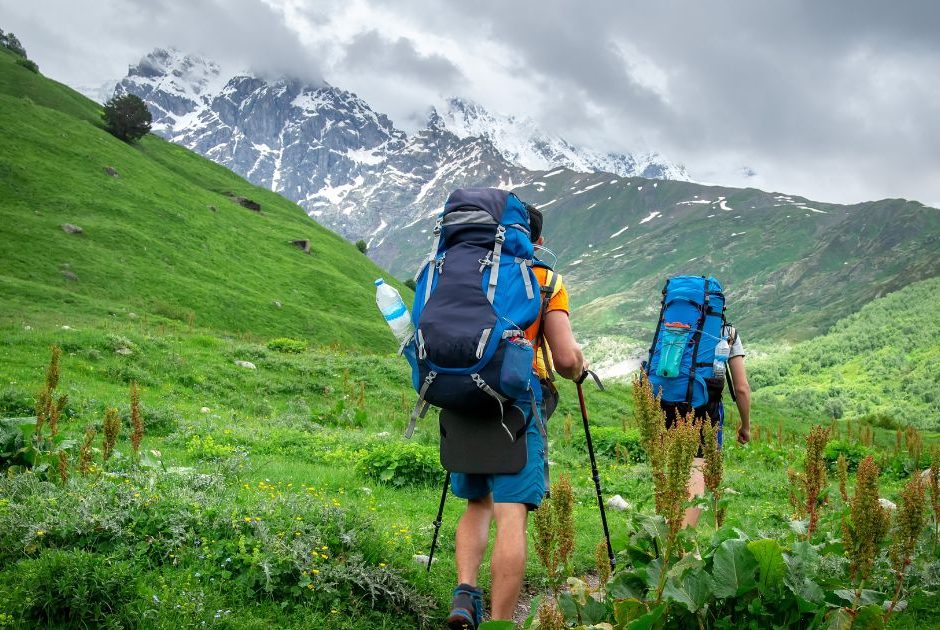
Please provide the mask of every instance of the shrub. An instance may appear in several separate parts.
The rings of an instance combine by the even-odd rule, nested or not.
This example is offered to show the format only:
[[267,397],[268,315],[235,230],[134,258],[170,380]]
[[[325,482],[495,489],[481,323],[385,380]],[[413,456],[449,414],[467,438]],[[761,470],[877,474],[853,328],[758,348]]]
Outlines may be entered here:
[[[642,440],[639,430],[635,428],[630,428],[625,431],[617,427],[591,427],[592,443],[596,454],[612,458],[616,457],[625,450],[629,455],[629,460],[635,463],[645,462],[647,458],[642,444]],[[577,447],[583,452],[587,452],[587,445],[586,440],[576,440]]]
[[35,401],[34,396],[30,393],[13,385],[11,385],[0,391],[0,417],[18,417],[31,416],[35,414]]
[[5,604],[17,611],[21,619],[30,625],[80,627],[134,627],[138,621],[133,604],[138,597],[134,567],[130,563],[82,550],[52,550],[43,551],[37,559],[20,560],[6,578],[9,596]]
[[416,283],[414,279],[410,278],[405,281],[404,285],[413,291],[417,290],[416,289]]
[[187,443],[186,449],[189,454],[197,459],[206,460],[218,460],[223,459],[231,455],[235,452],[235,447],[230,444],[216,442],[211,434],[204,437],[197,435],[193,435]]
[[283,337],[270,340],[267,345],[268,349],[279,352],[286,353],[301,353],[307,350],[308,346],[308,342],[305,340],[300,340]]
[[356,241],[355,245],[356,247],[361,253],[366,254],[368,248],[367,244],[364,240],[360,239],[360,240]]
[[866,424],[884,429],[895,430],[902,426],[895,417],[890,414],[881,412],[877,412],[864,415],[856,419],[858,424]]
[[16,64],[23,67],[32,72],[38,74],[39,70],[38,65],[33,61],[25,58],[21,58],[16,60]]
[[838,440],[831,440],[826,446],[824,452],[824,458],[827,464],[830,468],[834,467],[840,455],[844,455],[847,461],[849,470],[856,470],[860,461],[873,452],[871,449],[859,444],[854,444]]
[[107,130],[116,137],[126,142],[133,142],[150,132],[151,128],[152,117],[145,103],[138,96],[131,94],[126,94],[112,98],[104,104],[103,119]]
[[430,484],[440,477],[441,469],[438,450],[433,447],[410,443],[395,442],[380,445],[363,457],[356,465],[357,472],[371,478],[397,486]]

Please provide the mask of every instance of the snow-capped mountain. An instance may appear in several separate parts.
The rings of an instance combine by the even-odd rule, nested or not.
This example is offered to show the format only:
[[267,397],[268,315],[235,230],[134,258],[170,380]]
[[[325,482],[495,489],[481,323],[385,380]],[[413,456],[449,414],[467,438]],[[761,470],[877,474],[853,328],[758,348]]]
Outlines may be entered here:
[[688,179],[684,169],[656,156],[606,155],[573,146],[561,138],[541,132],[531,120],[493,114],[465,100],[451,99],[443,115],[431,108],[425,128],[410,136],[356,95],[326,83],[311,85],[285,78],[269,80],[244,72],[228,74],[212,61],[172,49],[157,49],[140,60],[115,87],[115,94],[134,93],[146,101],[154,118],[153,131],[237,172],[256,184],[269,188],[298,203],[313,218],[350,239],[366,239],[379,255],[387,229],[412,224],[439,209],[449,191],[460,186],[513,186],[533,178],[532,172],[562,167],[581,172],[608,171],[623,176]]
[[531,118],[494,113],[467,99],[453,98],[447,100],[446,107],[440,115],[446,127],[459,137],[477,136],[487,138],[507,160],[530,170],[549,170],[562,166],[578,172],[607,172],[626,177],[632,176],[683,181],[692,181],[684,167],[669,161],[657,153],[633,154],[603,153],[587,148],[575,147],[563,138],[543,132]]

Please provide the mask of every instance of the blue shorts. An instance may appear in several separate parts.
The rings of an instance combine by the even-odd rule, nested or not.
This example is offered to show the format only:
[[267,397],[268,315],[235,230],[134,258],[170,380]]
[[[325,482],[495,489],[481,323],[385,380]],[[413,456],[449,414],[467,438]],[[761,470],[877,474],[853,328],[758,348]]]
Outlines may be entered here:
[[545,456],[544,439],[538,427],[538,421],[532,421],[529,425],[526,435],[527,445],[527,462],[521,471],[511,474],[479,474],[451,473],[451,487],[454,495],[464,499],[481,499],[492,493],[494,503],[524,503],[532,510],[539,506],[546,492],[545,477]]
[[[492,493],[494,503],[523,503],[531,510],[539,506],[547,490],[547,469],[545,439],[539,427],[539,419],[531,419],[532,411],[526,407],[529,424],[526,435],[527,445],[527,462],[521,471],[511,474],[477,474],[451,473],[451,486],[454,496],[465,499],[481,499]],[[549,418],[557,404],[557,391],[552,384],[543,383],[536,389],[539,408],[546,430]]]

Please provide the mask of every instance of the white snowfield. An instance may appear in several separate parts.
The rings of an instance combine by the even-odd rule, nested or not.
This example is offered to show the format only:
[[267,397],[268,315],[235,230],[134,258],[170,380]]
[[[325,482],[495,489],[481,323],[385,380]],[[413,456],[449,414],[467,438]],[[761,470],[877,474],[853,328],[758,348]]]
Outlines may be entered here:
[[799,209],[811,211],[815,213],[828,214],[828,212],[823,210],[818,209],[806,206],[799,206],[798,205]]
[[661,216],[661,212],[657,211],[652,211],[649,215],[640,221],[641,224],[644,224],[659,216]]
[[626,226],[612,234],[609,238],[613,239],[614,238],[620,235],[624,232],[630,228]]

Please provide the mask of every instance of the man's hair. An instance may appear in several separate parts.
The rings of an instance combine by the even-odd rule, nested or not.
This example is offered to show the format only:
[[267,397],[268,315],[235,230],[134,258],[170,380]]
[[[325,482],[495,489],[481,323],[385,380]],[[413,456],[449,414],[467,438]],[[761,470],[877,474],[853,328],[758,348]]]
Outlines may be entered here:
[[528,212],[530,231],[530,239],[534,244],[541,237],[543,222],[543,215],[541,211],[533,205],[529,204],[524,204]]

